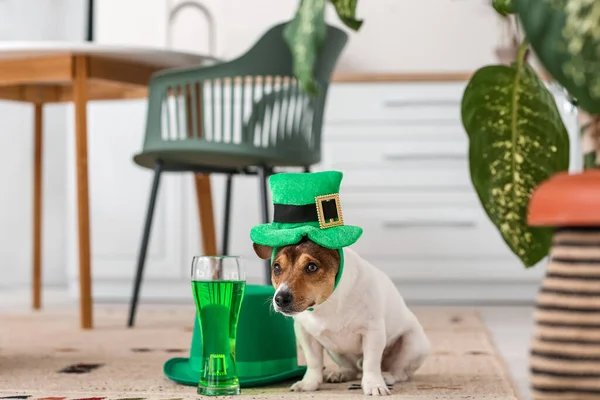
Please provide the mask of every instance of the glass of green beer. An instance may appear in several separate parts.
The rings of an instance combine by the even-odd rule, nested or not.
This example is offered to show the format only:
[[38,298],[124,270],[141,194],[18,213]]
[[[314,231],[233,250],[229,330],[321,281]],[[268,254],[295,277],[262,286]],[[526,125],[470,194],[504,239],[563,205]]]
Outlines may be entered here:
[[245,275],[242,258],[238,256],[197,256],[193,258],[191,272],[192,288],[201,330],[203,355],[202,370],[197,391],[198,394],[208,396],[227,396],[240,394],[240,389],[235,362],[236,336],[238,320],[245,289]]

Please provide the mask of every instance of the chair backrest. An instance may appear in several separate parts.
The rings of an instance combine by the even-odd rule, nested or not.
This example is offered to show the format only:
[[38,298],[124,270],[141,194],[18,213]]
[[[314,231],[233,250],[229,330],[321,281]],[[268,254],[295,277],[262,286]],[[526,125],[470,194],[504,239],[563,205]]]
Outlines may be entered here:
[[283,35],[286,23],[281,23],[271,28],[245,53],[233,60],[205,68],[165,71],[157,74],[151,83],[145,148],[156,149],[176,141],[178,145],[190,147],[204,142],[221,143],[225,146],[259,147],[300,157],[307,153],[320,157],[321,135],[326,97],[332,73],[348,38],[346,32],[331,26],[327,26],[326,41],[315,63],[313,75],[319,86],[319,95],[311,96],[301,90],[295,75],[292,55]]
[[325,104],[331,76],[348,37],[344,31],[328,25],[325,43],[314,65],[313,76],[319,86],[319,95],[310,96],[302,91],[294,75],[292,55],[283,35],[286,22],[273,27],[263,35],[249,51],[238,59],[252,75],[260,78],[250,84],[251,88],[259,84],[262,89],[262,95],[253,104],[252,110],[245,126],[244,140],[263,147],[270,147],[278,151],[283,147],[293,148],[298,151],[320,152],[321,136]]
[[[264,33],[247,52],[233,61],[241,63],[250,75],[267,76],[293,76],[293,61],[292,54],[284,38],[284,29],[288,22],[284,22],[274,26]],[[330,79],[338,59],[347,42],[348,36],[344,31],[327,24],[327,35],[323,48],[316,60],[313,74],[321,84],[326,85]]]

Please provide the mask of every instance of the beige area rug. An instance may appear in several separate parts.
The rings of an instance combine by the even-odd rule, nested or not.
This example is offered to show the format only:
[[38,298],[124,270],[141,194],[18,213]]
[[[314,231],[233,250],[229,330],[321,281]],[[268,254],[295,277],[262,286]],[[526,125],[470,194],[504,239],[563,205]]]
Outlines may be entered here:
[[[81,331],[78,327],[78,314],[72,311],[47,311],[25,314],[0,314],[0,398],[27,399],[93,399],[97,400],[140,399],[197,399],[195,388],[177,384],[167,379],[162,372],[163,362],[172,357],[188,356],[195,309],[187,307],[161,307],[143,305],[138,314],[136,328],[126,329],[126,307],[101,305],[95,308],[95,330]],[[440,400],[518,400],[518,395],[484,325],[475,311],[424,308],[415,310],[433,345],[433,353],[411,381],[394,385],[390,399],[415,400],[433,399]],[[298,394],[289,391],[290,381],[274,387],[243,390],[239,399],[267,400],[276,399],[339,399],[366,398],[360,390],[350,390],[352,383],[326,385],[319,392]],[[78,374],[58,372],[78,364],[103,364],[90,372]]]

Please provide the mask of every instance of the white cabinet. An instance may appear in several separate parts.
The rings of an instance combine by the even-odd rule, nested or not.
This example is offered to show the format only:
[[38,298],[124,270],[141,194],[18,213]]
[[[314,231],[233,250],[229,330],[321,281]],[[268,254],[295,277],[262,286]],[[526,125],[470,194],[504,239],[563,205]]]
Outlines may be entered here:
[[[330,90],[323,133],[323,160],[316,170],[333,169],[343,171],[342,206],[346,223],[362,226],[365,232],[354,248],[388,274],[402,289],[408,299],[435,300],[524,300],[534,295],[545,264],[526,271],[505,244],[479,203],[468,173],[468,142],[460,121],[460,99],[466,82],[425,82],[421,83],[377,83],[333,84]],[[130,295],[153,172],[132,164],[131,156],[141,150],[145,117],[145,103],[138,101],[90,105],[90,161],[92,232],[92,258],[95,293],[99,297],[126,298]],[[190,258],[201,252],[196,202],[192,176],[188,174],[164,174],[161,184],[142,293],[143,297],[187,298],[189,294],[187,283]],[[260,220],[257,177],[237,175],[234,179],[231,224],[230,253],[246,257],[249,282],[264,281],[263,263],[254,255],[249,235],[250,228]],[[213,198],[219,248],[221,241],[224,176],[213,176]],[[575,116],[565,112],[564,116],[575,143],[577,137]],[[70,258],[72,285],[76,283],[75,257]],[[74,199],[74,175],[71,170],[69,199]],[[71,229],[69,244],[77,244]],[[69,213],[74,218],[76,209],[72,203]],[[572,169],[579,168],[574,159]],[[559,95],[559,108],[564,105]]]
[[[345,223],[363,226],[364,236],[354,245],[355,249],[392,277],[401,288],[407,298],[425,301],[462,300],[531,300],[538,289],[538,283],[544,272],[545,262],[527,271],[511,252],[485,213],[470,180],[468,158],[468,140],[460,119],[460,101],[467,82],[422,82],[418,83],[360,83],[334,84],[329,96],[324,129],[324,158],[320,169],[335,169],[343,171],[342,205]],[[571,170],[579,170],[577,119],[561,92],[553,90],[572,139],[572,153]]]

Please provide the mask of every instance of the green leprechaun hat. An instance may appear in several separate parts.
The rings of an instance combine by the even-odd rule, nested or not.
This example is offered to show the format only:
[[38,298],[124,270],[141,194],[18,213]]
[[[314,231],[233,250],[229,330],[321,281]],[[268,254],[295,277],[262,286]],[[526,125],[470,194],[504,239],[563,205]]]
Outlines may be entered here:
[[273,223],[256,225],[251,229],[250,236],[254,243],[275,248],[300,242],[305,237],[326,248],[339,249],[349,246],[356,242],[362,234],[362,228],[344,224],[339,193],[343,173],[336,171],[324,171],[311,173],[282,173],[271,175],[269,181],[274,211]]
[[[241,388],[245,388],[268,385],[291,379],[303,377],[307,367],[298,365],[297,354],[297,347],[293,324],[293,320],[271,310],[271,300],[275,292],[273,286],[255,285],[246,285],[238,322],[235,355],[237,373]],[[184,385],[197,386],[202,372],[202,335],[199,323],[198,317],[195,317],[195,325],[193,333],[189,357],[185,358],[180,357],[170,359],[163,365],[163,372],[169,379]]]

